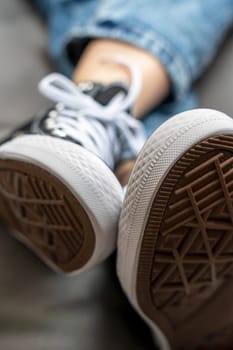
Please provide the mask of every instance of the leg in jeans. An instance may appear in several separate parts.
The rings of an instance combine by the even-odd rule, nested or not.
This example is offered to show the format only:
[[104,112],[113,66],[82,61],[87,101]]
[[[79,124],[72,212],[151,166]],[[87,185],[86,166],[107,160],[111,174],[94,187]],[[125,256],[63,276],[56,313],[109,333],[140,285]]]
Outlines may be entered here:
[[[107,74],[102,74],[106,67],[102,64],[103,69],[99,69],[101,64],[97,53],[109,55],[116,52],[128,55],[137,62],[145,77],[141,94],[135,112],[139,117],[144,117],[143,121],[148,136],[162,123],[172,115],[182,111],[196,106],[195,99],[191,91],[192,84],[201,74],[211,60],[220,42],[231,23],[233,11],[233,5],[230,0],[200,1],[188,1],[183,0],[175,1],[130,1],[126,4],[122,1],[94,1],[90,0],[85,2],[75,1],[50,1],[47,7],[47,16],[50,33],[50,51],[62,72],[69,75],[73,74],[74,80],[78,82],[85,79],[106,82],[106,75],[108,76],[108,80],[128,80],[121,69],[117,71],[116,65],[107,65]],[[127,181],[129,173],[127,164],[125,169],[118,169],[124,176],[123,182]],[[99,40],[89,44],[92,38],[104,38],[110,40],[108,46],[106,41]],[[162,104],[169,91],[171,96]],[[90,70],[89,65],[95,68]],[[80,63],[76,64],[82,56]],[[82,55],[88,45],[86,52]],[[111,40],[115,41],[114,46]],[[110,70],[114,74],[109,74]]]

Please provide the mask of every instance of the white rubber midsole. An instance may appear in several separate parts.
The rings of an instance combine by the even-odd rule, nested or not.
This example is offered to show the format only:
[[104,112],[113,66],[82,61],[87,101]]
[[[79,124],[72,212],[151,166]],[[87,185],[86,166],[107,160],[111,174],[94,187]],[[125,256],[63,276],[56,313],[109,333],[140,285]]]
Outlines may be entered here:
[[178,159],[191,147],[202,140],[211,136],[222,134],[233,134],[233,123],[232,119],[222,113],[216,111],[200,109],[183,113],[172,118],[160,127],[152,136],[144,147],[138,159],[129,182],[121,215],[118,242],[118,258],[117,265],[118,275],[122,285],[129,299],[141,316],[148,324],[151,328],[159,344],[163,350],[169,350],[170,346],[161,331],[144,313],[141,309],[138,304],[136,292],[136,283],[139,257],[143,235],[148,216],[152,203],[161,184],[169,171]]

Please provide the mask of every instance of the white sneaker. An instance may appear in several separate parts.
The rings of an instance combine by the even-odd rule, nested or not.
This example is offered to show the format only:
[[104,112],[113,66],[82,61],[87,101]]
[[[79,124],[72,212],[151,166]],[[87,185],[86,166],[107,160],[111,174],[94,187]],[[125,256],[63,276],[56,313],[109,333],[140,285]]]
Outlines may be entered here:
[[0,216],[2,221],[18,239],[30,248],[53,269],[59,272],[76,273],[88,268],[103,260],[115,249],[118,220],[123,196],[122,188],[112,171],[125,154],[136,157],[144,141],[144,134],[141,124],[128,113],[136,98],[139,90],[139,82],[133,68],[128,63],[118,62],[130,68],[132,75],[132,85],[129,89],[121,84],[112,84],[105,86],[88,82],[76,86],[66,78],[58,74],[53,74],[43,79],[39,86],[43,94],[57,103],[50,110],[36,116],[33,120],[13,132],[0,146]]
[[118,274],[123,288],[132,304],[151,328],[158,344],[163,349],[229,349],[233,340],[233,207],[233,120],[222,113],[213,110],[199,109],[180,114],[163,124],[151,137],[145,145],[138,158],[133,172],[129,181],[120,220],[118,247]]

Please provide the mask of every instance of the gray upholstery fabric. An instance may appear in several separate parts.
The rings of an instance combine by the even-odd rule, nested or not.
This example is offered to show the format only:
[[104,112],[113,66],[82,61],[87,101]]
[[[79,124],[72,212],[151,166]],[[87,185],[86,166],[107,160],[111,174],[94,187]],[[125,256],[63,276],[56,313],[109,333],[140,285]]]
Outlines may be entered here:
[[[18,242],[8,236],[7,232],[1,227],[0,232],[0,350],[103,350],[131,349],[138,350],[154,348],[150,337],[150,333],[128,304],[120,289],[115,275],[114,258],[102,265],[79,277],[71,278],[65,278],[52,273]],[[37,94],[37,83],[39,79],[52,69],[46,53],[46,34],[42,23],[28,4],[19,0],[0,1],[0,104],[0,119],[1,133],[27,119],[46,102]],[[233,80],[233,40],[228,40],[215,62],[204,77],[198,84],[198,88],[201,105],[218,109],[233,115],[233,100],[232,96]]]

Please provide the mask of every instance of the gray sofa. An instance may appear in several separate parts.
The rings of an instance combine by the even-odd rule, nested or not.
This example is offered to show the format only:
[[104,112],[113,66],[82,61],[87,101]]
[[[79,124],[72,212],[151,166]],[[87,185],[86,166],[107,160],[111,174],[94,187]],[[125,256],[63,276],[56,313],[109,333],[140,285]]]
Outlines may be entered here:
[[[0,350],[106,350],[131,349],[138,350],[154,348],[149,331],[128,304],[119,286],[115,275],[114,262],[114,257],[104,264],[79,277],[69,278],[58,276],[51,272],[20,244],[9,237],[6,231],[1,228],[0,237]],[[44,101],[37,93],[37,81],[52,69],[46,54],[46,34],[43,25],[28,4],[19,0],[0,1],[0,54],[1,58],[0,73],[0,106],[1,112],[0,119],[1,133],[4,133],[15,125],[25,120],[42,106]],[[233,40],[229,39],[223,46],[221,51],[214,63],[198,84],[197,88],[201,106],[219,109],[233,116]]]

